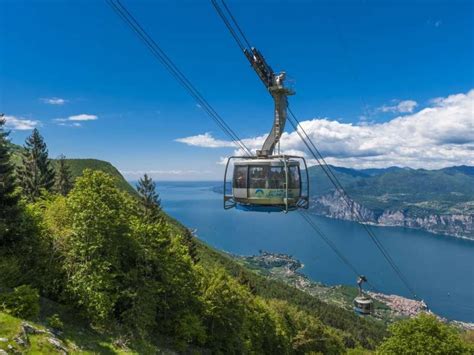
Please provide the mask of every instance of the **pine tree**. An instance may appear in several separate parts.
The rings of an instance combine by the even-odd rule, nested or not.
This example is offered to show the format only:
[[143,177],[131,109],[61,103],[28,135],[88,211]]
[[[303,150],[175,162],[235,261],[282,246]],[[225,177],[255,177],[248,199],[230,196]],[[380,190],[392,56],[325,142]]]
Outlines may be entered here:
[[186,232],[184,233],[183,240],[184,244],[188,247],[188,252],[194,264],[197,264],[200,260],[199,256],[198,255],[197,245],[192,232],[186,228]]
[[4,131],[5,120],[2,113],[0,116],[0,245],[2,245],[10,239],[13,234],[13,230],[12,230],[19,215],[18,196],[15,192],[15,183],[14,170],[10,160],[9,144],[7,139],[9,132]]
[[68,164],[64,155],[60,155],[58,159],[55,186],[55,190],[62,195],[66,196],[72,188],[73,185],[72,181],[72,177],[69,165]]
[[156,191],[156,185],[154,181],[146,173],[139,181],[137,186],[137,190],[139,194],[144,215],[148,219],[152,221],[158,221],[161,216],[161,201],[159,195]]
[[54,186],[55,176],[54,170],[48,156],[48,150],[43,138],[37,129],[35,128],[30,136],[26,139],[22,159],[22,166],[19,170],[19,176],[23,192],[30,200],[34,200],[39,197],[42,189],[49,191],[51,191]]

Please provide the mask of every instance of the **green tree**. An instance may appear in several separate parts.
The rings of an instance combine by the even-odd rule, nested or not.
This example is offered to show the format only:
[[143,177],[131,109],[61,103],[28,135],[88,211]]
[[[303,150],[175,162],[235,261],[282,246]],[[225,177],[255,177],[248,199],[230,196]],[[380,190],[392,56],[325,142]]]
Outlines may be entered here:
[[205,331],[199,317],[201,310],[198,296],[199,286],[198,276],[186,248],[183,244],[181,238],[173,234],[168,224],[163,221],[151,223],[141,216],[132,221],[130,234],[136,245],[137,257],[134,263],[134,268],[129,271],[128,275],[133,275],[129,280],[119,301],[119,312],[125,321],[132,329],[157,330],[161,333],[173,338],[180,347],[192,342],[203,343],[205,336]]
[[400,321],[393,324],[389,327],[390,335],[378,348],[377,353],[382,354],[422,355],[451,354],[449,355],[462,354],[473,354],[474,348],[461,339],[459,332],[454,328],[438,320],[434,315],[422,314],[414,318]]
[[198,293],[199,284],[193,264],[181,237],[173,234],[168,224],[163,221],[153,222],[141,215],[139,203],[116,187],[114,178],[102,172],[86,169],[66,198],[58,196],[51,205],[63,210],[61,201],[65,200],[67,212],[63,215],[60,211],[46,209],[44,220],[50,231],[62,236],[57,247],[64,255],[63,268],[67,276],[66,287],[72,301],[82,308],[93,322],[101,326],[114,321],[126,326],[131,333],[141,337],[158,332],[168,335],[181,345],[194,342],[204,342],[204,329],[198,316],[200,312]]
[[8,141],[8,132],[4,130],[5,122],[4,116],[0,114],[0,284],[2,287],[11,288],[24,284],[39,280],[38,275],[41,275],[39,259],[40,259],[41,241],[35,219],[29,212],[27,206],[19,199],[19,195],[16,191],[16,179],[13,166],[10,159],[10,144]]
[[35,128],[30,136],[26,139],[22,156],[22,165],[19,170],[19,177],[23,192],[29,200],[35,200],[40,196],[42,188],[50,192],[54,186],[55,178],[54,170],[48,156],[48,150],[43,138],[37,129]]
[[248,309],[245,324],[245,328],[246,338],[250,341],[251,347],[253,353],[272,354],[290,354],[291,346],[290,340],[281,324],[281,320],[279,316],[266,300],[259,297],[252,297],[248,303]]
[[195,264],[199,262],[199,258],[196,241],[192,233],[189,229],[186,229],[183,236],[183,242],[188,249],[188,252],[192,260]]
[[251,294],[246,288],[239,284],[222,269],[218,268],[209,271],[202,278],[202,297],[205,309],[204,314],[204,321],[208,329],[208,339],[207,346],[211,348],[218,353],[246,353],[249,349],[249,345],[245,342],[244,329],[244,323],[246,319],[247,305],[251,298]]
[[4,130],[5,120],[1,114],[0,117],[0,246],[7,244],[14,239],[14,227],[16,226],[20,211],[18,204],[18,196],[15,192],[15,185],[14,170],[10,160],[9,143],[7,138],[9,133]]
[[329,354],[344,354],[346,351],[341,336],[334,331],[334,329],[326,326],[318,319],[304,311],[284,301],[278,301],[274,300],[269,302],[270,305],[279,318],[278,322],[280,331],[287,336],[290,344],[291,352],[298,354],[316,353]]
[[73,184],[70,168],[68,164],[64,155],[60,155],[57,162],[57,167],[55,183],[55,190],[62,195],[66,196],[72,188]]
[[157,221],[160,217],[161,213],[161,201],[158,194],[156,190],[156,185],[154,181],[146,174],[144,174],[143,178],[140,179],[137,185],[137,190],[139,194],[144,216],[148,219],[152,221]]
[[67,289],[72,297],[86,312],[93,321],[104,324],[111,316],[120,293],[120,280],[124,278],[123,265],[127,264],[135,248],[130,247],[127,235],[129,231],[128,223],[134,205],[127,196],[116,188],[114,179],[105,173],[86,169],[81,177],[76,180],[75,186],[67,197],[67,207],[70,213],[71,231],[65,247],[65,255],[64,268],[68,276]]

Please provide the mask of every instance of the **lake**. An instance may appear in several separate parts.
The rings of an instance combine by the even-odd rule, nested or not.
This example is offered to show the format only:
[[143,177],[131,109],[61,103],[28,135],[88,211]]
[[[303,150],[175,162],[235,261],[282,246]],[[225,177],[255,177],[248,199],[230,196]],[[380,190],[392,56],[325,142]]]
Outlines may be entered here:
[[[199,238],[216,248],[233,253],[243,255],[257,254],[260,249],[293,255],[305,265],[301,271],[312,279],[329,285],[344,284],[356,286],[355,276],[348,268],[306,223],[298,213],[262,213],[223,209],[221,195],[211,191],[212,188],[221,182],[158,182],[157,187],[161,197],[164,210],[190,228],[196,228]],[[433,234],[417,230],[394,227],[373,227],[374,231],[417,293],[434,312],[449,319],[474,322],[474,241],[466,240]],[[336,220],[323,217],[314,217],[315,222],[336,245],[343,254],[359,270],[367,276],[369,280],[380,292],[396,294],[409,297],[409,294],[361,226],[353,222]]]

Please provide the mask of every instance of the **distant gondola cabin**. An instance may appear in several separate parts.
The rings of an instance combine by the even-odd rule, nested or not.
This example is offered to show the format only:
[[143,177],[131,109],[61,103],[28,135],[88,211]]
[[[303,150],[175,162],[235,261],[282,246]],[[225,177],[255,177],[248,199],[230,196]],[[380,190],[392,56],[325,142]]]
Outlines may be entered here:
[[372,299],[368,297],[363,296],[361,297],[356,297],[354,300],[354,311],[359,314],[364,315],[369,315],[373,313],[373,301]]

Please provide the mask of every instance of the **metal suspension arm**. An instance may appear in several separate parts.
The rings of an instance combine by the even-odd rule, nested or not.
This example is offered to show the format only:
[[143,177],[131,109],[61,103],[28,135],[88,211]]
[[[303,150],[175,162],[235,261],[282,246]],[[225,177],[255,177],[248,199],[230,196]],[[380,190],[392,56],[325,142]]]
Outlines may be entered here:
[[249,50],[244,48],[244,53],[253,68],[268,90],[273,84],[273,78],[275,74],[273,70],[266,62],[262,54],[254,47]]
[[357,280],[358,287],[359,289],[359,296],[363,296],[363,291],[362,287],[363,283],[367,282],[367,278],[363,275],[360,275]]
[[274,121],[270,133],[266,139],[261,150],[257,150],[257,155],[265,157],[273,154],[274,149],[280,138],[284,130],[287,116],[287,108],[288,104],[287,100],[287,96],[294,94],[294,91],[284,86],[284,81],[286,77],[285,71],[276,75],[269,65],[268,65],[263,56],[256,48],[253,47],[249,50],[244,48],[244,53],[255,71],[271,95],[274,101]]

